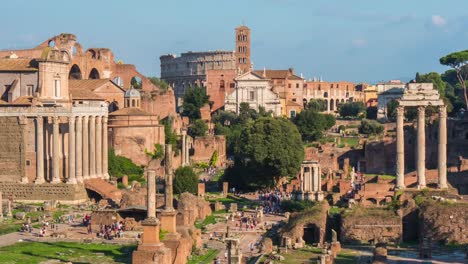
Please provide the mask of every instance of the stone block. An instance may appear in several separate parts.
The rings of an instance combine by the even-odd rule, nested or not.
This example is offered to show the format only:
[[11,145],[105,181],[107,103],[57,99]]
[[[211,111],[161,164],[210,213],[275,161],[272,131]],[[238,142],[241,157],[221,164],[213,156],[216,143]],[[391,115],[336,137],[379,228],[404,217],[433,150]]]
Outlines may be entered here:
[[237,203],[231,203],[230,206],[229,212],[232,212],[233,213],[238,211]]
[[19,220],[24,220],[26,217],[26,213],[24,212],[19,212],[15,213],[15,218]]

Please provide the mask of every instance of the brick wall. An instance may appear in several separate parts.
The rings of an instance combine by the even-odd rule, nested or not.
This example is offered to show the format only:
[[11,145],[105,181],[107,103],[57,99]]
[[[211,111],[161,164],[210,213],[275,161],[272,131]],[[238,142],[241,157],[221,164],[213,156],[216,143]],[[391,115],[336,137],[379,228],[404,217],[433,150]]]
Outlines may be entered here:
[[16,117],[0,117],[0,182],[19,182],[24,171],[24,156],[25,147],[22,140],[22,133],[21,128]]
[[218,157],[217,166],[222,166],[226,161],[226,138],[223,136],[207,136],[203,137],[196,137],[193,142],[193,154],[190,158],[192,163],[205,162],[209,162],[215,150],[219,151],[218,152]]
[[0,189],[3,193],[3,197],[13,197],[14,200],[19,201],[41,202],[49,200],[58,200],[64,203],[83,202],[88,199],[84,184],[67,184],[63,183],[57,184],[43,184],[39,185],[31,184],[23,184],[8,182],[0,182]]

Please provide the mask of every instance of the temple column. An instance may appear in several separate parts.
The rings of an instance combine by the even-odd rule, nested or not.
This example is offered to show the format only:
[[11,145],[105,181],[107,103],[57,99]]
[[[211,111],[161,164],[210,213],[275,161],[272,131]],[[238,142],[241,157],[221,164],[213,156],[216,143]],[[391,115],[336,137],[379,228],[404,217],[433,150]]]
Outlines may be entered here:
[[404,179],[405,173],[404,140],[404,107],[400,106],[397,109],[396,135],[397,145],[397,163],[396,174],[397,178],[396,187],[398,189],[404,189],[405,187],[405,177]]
[[173,209],[173,185],[172,164],[172,145],[170,144],[166,144],[165,147],[165,175],[166,173],[165,182],[165,210],[170,211],[174,210]]
[[186,152],[187,144],[187,130],[184,128],[183,127],[181,131],[182,133],[182,166],[185,166],[189,164],[186,164],[186,158],[187,150]]
[[108,117],[103,115],[102,120],[102,126],[103,124],[102,133],[102,177],[107,180],[111,178],[110,177],[108,173]]
[[439,133],[438,156],[438,166],[439,182],[438,180],[439,185],[438,187],[442,189],[448,188],[447,183],[447,146],[446,148],[447,142],[447,115],[446,106],[439,106]]
[[43,117],[39,115],[36,119],[36,129],[37,143],[36,148],[37,146],[36,153],[36,175],[35,184],[41,184],[45,182],[44,173],[44,136]]
[[68,148],[68,152],[69,150],[68,159],[68,165],[69,173],[67,181],[68,184],[75,184],[77,183],[75,171],[75,139],[76,141],[75,134],[75,117],[70,115],[69,120],[69,127]]
[[95,150],[96,164],[96,177],[101,179],[102,175],[102,117],[97,115],[96,120],[96,130],[95,134],[96,140]]
[[149,172],[148,170],[147,181],[147,219],[156,219],[156,174],[154,170],[150,170]]
[[90,169],[89,174],[89,178],[95,178],[96,176],[96,120],[95,116],[90,116],[89,129],[89,162],[90,166],[89,167]]
[[311,167],[313,168],[313,175],[314,187],[313,191],[316,192],[320,191],[319,185],[318,172],[318,167],[316,166]]
[[423,106],[419,106],[418,109],[417,133],[417,168],[418,184],[418,188],[425,188],[426,186],[425,169],[425,107]]
[[84,115],[83,120],[83,130],[82,137],[83,135],[82,145],[83,149],[82,158],[83,178],[88,179],[90,175],[89,164],[89,159],[90,155],[89,150],[89,117]]
[[52,178],[51,183],[59,183],[61,182],[60,177],[60,148],[59,139],[60,141],[59,126],[60,121],[59,117],[55,116],[54,118],[53,116],[53,136],[52,134],[53,140],[53,151],[52,174]]
[[[21,131],[21,141],[22,151],[26,152],[26,144],[27,146],[26,140],[26,136],[27,132],[26,129],[28,121],[27,117],[23,116],[19,116],[19,123]],[[23,165],[19,172],[21,176],[21,183],[24,184],[29,183],[29,180],[26,174],[26,168],[25,170],[26,165],[25,156],[23,155],[21,159],[21,162]]]
[[301,164],[300,175],[300,191],[303,192],[304,192],[304,168]]
[[83,165],[82,161],[83,153],[83,137],[82,133],[83,129],[82,126],[82,117],[77,115],[76,120],[76,134],[75,139],[76,137],[75,155],[75,159],[76,163],[75,170],[76,178],[77,182],[82,183],[83,181]]

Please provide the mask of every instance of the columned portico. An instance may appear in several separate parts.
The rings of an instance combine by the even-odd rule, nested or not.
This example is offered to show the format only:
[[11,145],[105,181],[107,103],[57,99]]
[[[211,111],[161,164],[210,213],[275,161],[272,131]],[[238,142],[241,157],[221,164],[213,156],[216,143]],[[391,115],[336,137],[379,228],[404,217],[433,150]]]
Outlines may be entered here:
[[69,166],[68,164],[69,173],[67,181],[68,184],[76,184],[77,182],[76,178],[75,163],[75,139],[76,141],[75,134],[75,117],[70,115],[69,120],[69,130],[68,145],[69,155],[68,160]]
[[36,177],[34,183],[39,184],[41,184],[45,182],[44,173],[44,135],[43,118],[42,116],[38,116],[37,118],[36,116],[36,129],[37,133],[36,137],[37,141],[36,154]]
[[417,133],[417,171],[418,185],[418,189],[426,188],[426,178],[425,173],[426,169],[425,164],[425,106],[418,106]]
[[103,115],[102,120],[102,126],[103,124],[102,133],[102,171],[103,179],[109,179],[110,177],[108,173],[108,117]]
[[52,139],[53,148],[52,159],[53,157],[52,166],[52,178],[51,183],[59,183],[61,182],[60,177],[60,145],[59,140],[60,142],[59,129],[59,124],[60,120],[58,116],[54,116],[56,117],[51,118],[53,123],[53,136],[52,134],[53,141]]
[[95,178],[96,176],[96,120],[95,116],[90,116],[89,121],[89,178]]
[[317,161],[303,161],[300,172],[300,189],[296,194],[296,199],[301,200],[314,200],[319,201],[323,200],[323,194],[321,190],[321,178],[320,167]]
[[75,154],[76,164],[75,168],[76,178],[77,182],[82,183],[83,181],[83,165],[82,161],[83,155],[83,135],[82,130],[83,132],[82,121],[82,117],[77,115],[76,120],[76,139]]

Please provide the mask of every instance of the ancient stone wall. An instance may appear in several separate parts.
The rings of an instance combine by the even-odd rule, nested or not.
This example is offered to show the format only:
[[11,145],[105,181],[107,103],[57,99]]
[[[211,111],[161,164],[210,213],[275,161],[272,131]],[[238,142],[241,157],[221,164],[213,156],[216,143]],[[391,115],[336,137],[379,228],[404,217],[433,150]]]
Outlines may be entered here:
[[422,204],[420,211],[420,230],[419,238],[427,238],[434,243],[439,242],[443,243],[468,244],[468,203],[454,203],[430,201]]
[[402,237],[402,218],[392,211],[385,209],[372,208],[365,209],[361,207],[353,208],[351,212],[345,212],[342,217],[341,228],[341,242],[346,243],[368,243],[372,241],[377,242],[381,241],[394,242],[400,241]]
[[171,89],[167,91],[142,91],[141,108],[145,111],[152,114],[157,115],[160,120],[170,115],[174,115],[176,111],[176,103],[174,93],[175,92]]
[[0,117],[0,182],[19,182],[25,169],[25,164],[24,160],[25,156],[25,147],[22,138],[22,132],[17,117]]
[[85,188],[83,184],[67,184],[63,183],[55,184],[42,184],[38,185],[32,184],[23,184],[8,182],[0,182],[0,191],[2,191],[4,197],[12,197],[16,201],[41,202],[49,200],[57,200],[63,203],[80,203],[85,202],[88,198]]
[[226,138],[223,136],[206,136],[204,137],[196,137],[193,142],[193,154],[190,158],[192,164],[200,162],[209,162],[215,150],[217,150],[218,154],[217,166],[221,166],[225,164],[226,160]]

